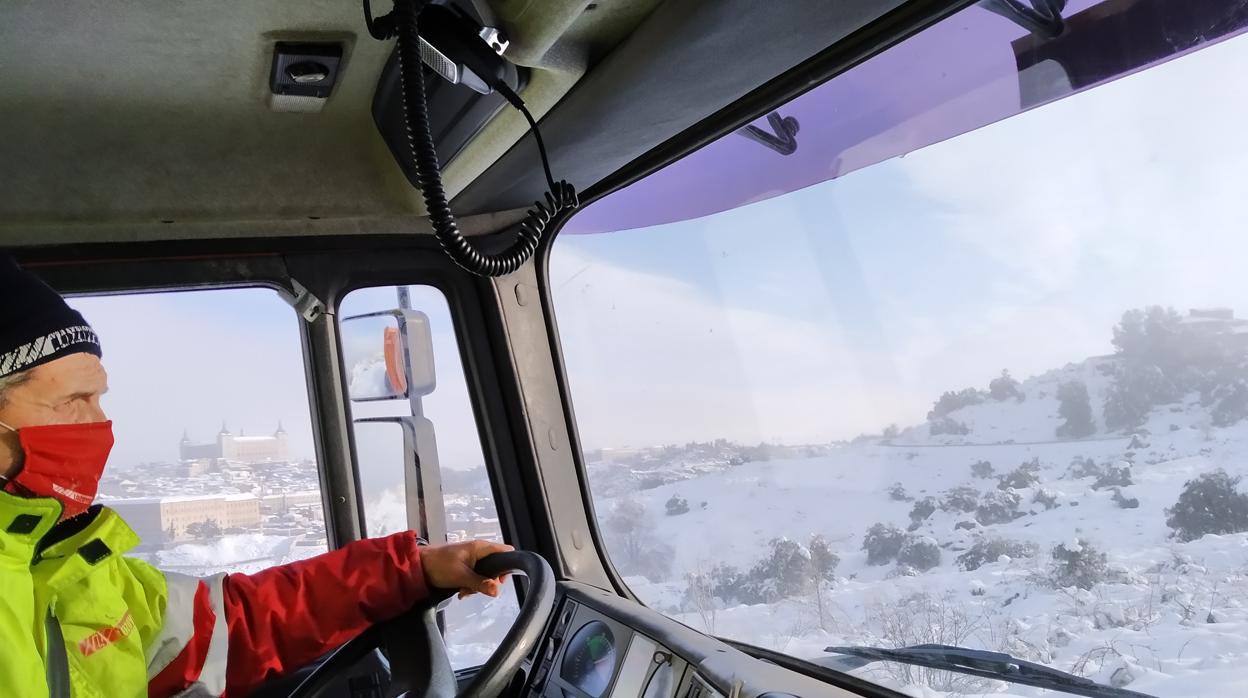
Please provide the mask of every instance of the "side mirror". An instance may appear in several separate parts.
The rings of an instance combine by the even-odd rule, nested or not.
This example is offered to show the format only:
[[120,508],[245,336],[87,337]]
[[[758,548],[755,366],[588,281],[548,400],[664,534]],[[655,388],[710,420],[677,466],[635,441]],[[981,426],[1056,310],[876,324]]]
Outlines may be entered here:
[[419,397],[432,393],[436,386],[433,346],[429,320],[424,313],[412,310],[392,310],[349,317],[340,322],[343,360],[348,382],[348,394],[351,400],[360,402]]

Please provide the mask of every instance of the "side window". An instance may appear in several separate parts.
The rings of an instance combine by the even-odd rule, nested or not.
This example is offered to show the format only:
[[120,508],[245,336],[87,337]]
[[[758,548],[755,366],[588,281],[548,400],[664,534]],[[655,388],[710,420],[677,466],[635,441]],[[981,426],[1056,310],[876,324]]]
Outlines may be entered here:
[[[478,539],[502,541],[503,537],[447,300],[439,290],[426,286],[362,288],[347,295],[339,310],[344,362],[348,378],[366,535],[379,536],[410,528],[433,543]],[[454,668],[477,666],[488,658],[511,625],[519,608],[510,581],[502,596],[493,600],[478,595],[451,603],[446,610],[446,639]]]
[[114,426],[115,444],[100,485],[100,502],[118,511],[143,540],[134,554],[164,569],[200,576],[221,572],[250,572],[327,551],[326,536],[297,316],[275,291],[268,289],[219,290],[70,298],[70,302],[100,334],[110,389],[102,403]]

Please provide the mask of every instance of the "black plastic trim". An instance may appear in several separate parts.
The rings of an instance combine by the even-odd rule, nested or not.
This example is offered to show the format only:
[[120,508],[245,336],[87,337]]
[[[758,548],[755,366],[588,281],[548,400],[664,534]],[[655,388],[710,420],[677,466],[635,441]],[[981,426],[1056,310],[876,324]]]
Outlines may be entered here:
[[[633,603],[592,587],[574,582],[560,582],[559,587],[565,605],[570,601],[579,604],[574,620],[564,629],[565,635],[574,635],[579,627],[578,622],[588,617],[602,616],[652,640],[689,664],[690,670],[685,673],[685,682],[695,675],[725,696],[740,695],[760,695],[765,692],[780,692],[803,696],[825,695],[817,690],[829,686],[870,698],[902,698],[904,694],[847,674],[804,671],[792,667],[802,662],[757,648],[746,647],[702,633],[643,605]],[[556,672],[557,663],[550,668]],[[586,607],[593,614],[585,614]]]

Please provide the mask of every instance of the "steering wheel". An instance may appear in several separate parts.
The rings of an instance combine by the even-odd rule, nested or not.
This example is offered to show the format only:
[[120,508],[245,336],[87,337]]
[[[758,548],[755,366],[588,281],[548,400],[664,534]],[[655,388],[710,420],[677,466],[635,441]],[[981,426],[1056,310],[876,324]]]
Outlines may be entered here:
[[386,648],[391,670],[390,695],[411,698],[496,698],[508,686],[524,660],[538,643],[553,611],[555,594],[555,577],[548,563],[534,552],[515,551],[493,554],[481,559],[473,568],[480,576],[492,578],[511,573],[526,575],[529,581],[524,603],[513,625],[497,649],[462,692],[457,691],[457,683],[437,620],[438,607],[454,593],[430,588],[430,597],[405,614],[386,622],[374,625],[333,652],[291,692],[289,698],[313,698],[321,694],[334,679],[377,648]]

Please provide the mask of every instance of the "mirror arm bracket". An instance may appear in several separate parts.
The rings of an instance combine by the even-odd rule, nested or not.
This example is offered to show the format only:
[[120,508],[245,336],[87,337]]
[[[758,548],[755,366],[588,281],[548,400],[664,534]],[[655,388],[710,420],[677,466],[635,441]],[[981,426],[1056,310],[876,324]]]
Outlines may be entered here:
[[314,322],[327,312],[324,302],[291,276],[288,280],[290,285],[289,289],[283,288],[278,292],[286,302],[293,307],[300,316],[308,323]]

